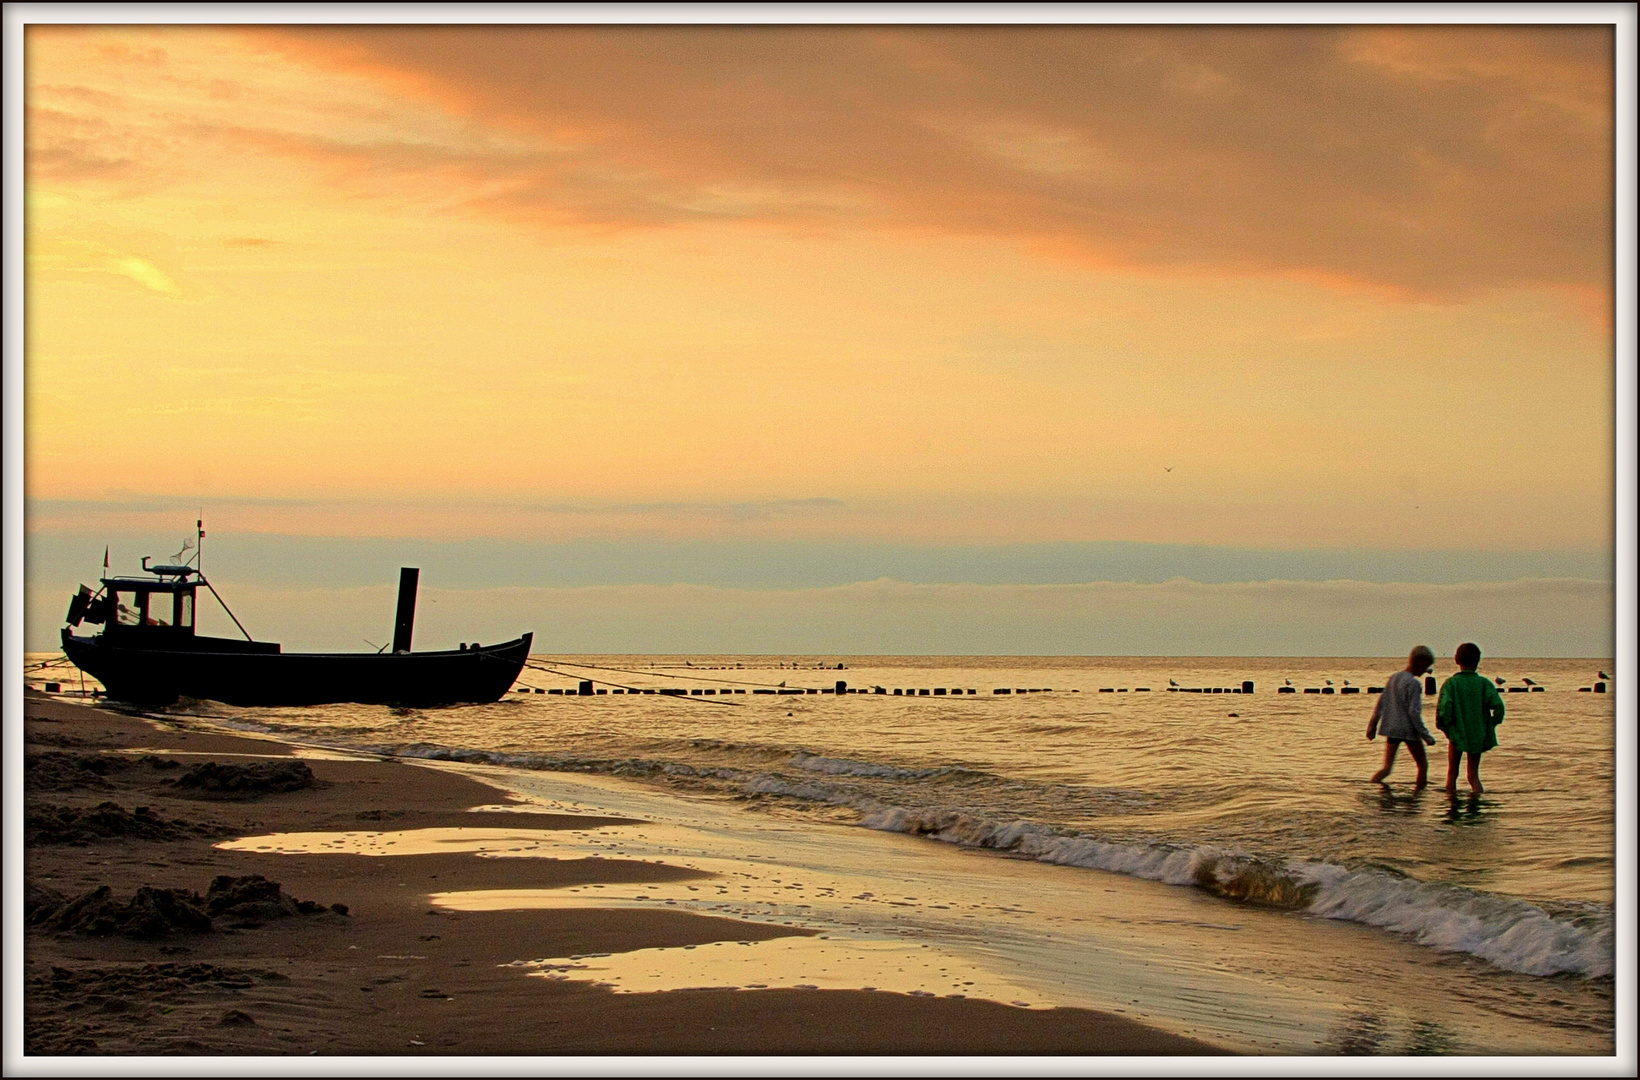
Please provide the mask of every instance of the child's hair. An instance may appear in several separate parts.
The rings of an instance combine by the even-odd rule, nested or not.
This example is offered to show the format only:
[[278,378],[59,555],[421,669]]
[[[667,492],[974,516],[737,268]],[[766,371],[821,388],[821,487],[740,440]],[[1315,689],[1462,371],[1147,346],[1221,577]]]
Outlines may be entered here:
[[1456,662],[1461,669],[1473,669],[1478,667],[1481,657],[1481,651],[1478,646],[1473,643],[1464,643],[1457,648],[1455,656]]
[[1434,654],[1428,646],[1420,645],[1412,649],[1408,660],[1415,664],[1426,666],[1433,666],[1434,660]]

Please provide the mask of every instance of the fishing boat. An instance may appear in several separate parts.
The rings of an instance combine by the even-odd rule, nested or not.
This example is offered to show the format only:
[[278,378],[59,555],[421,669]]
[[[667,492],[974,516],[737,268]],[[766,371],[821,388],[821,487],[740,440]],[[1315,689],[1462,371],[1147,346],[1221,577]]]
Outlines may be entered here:
[[[100,590],[81,585],[70,604],[61,638],[65,656],[84,672],[101,682],[110,698],[147,706],[167,705],[183,697],[214,700],[238,706],[286,706],[357,703],[424,707],[493,702],[502,698],[518,678],[528,655],[532,633],[497,645],[463,644],[456,650],[413,652],[411,648],[419,568],[402,567],[392,648],[369,653],[286,653],[278,643],[254,640],[206,578],[199,561],[205,530],[196,522],[198,546],[190,541],[171,563],[150,566],[151,556],[141,560],[145,576],[109,576],[106,552]],[[219,602],[245,639],[207,636],[196,632],[196,601],[202,588]],[[102,627],[100,632],[83,636],[75,631],[85,624]],[[191,547],[195,554],[184,562],[180,557]]]

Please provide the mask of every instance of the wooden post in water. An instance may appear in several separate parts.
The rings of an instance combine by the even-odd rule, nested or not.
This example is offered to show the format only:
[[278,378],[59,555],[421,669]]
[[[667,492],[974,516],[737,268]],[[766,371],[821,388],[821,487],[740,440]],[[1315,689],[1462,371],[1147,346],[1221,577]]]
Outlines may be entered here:
[[419,573],[419,568],[403,567],[401,571],[392,653],[409,653],[411,647]]

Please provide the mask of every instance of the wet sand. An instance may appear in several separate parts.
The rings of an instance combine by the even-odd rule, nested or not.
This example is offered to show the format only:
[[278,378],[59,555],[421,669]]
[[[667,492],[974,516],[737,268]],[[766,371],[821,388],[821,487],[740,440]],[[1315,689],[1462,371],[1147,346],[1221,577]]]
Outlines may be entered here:
[[[430,895],[473,889],[536,889],[708,879],[712,875],[662,862],[615,858],[486,858],[466,852],[374,857],[342,854],[288,855],[216,848],[226,838],[269,833],[496,826],[558,831],[620,826],[623,819],[514,811],[468,812],[507,801],[495,788],[447,770],[384,760],[303,759],[313,785],[272,792],[213,792],[177,783],[194,765],[296,762],[291,748],[263,740],[160,727],[136,718],[29,695],[25,697],[27,754],[25,877],[31,896],[59,915],[27,928],[24,963],[25,1054],[984,1054],[1191,1055],[1221,1050],[1109,1013],[1073,1008],[1023,1009],[996,1002],[866,991],[779,989],[618,993],[581,981],[532,978],[510,964],[520,960],[799,936],[805,929],[664,910],[600,909],[461,911],[431,905]],[[295,915],[244,908],[213,917],[211,929],[137,937],[72,930],[65,904],[105,884],[121,904],[143,887],[207,894],[214,878],[253,876],[279,883],[284,896],[314,902]],[[116,803],[122,812],[92,812],[102,803]]]

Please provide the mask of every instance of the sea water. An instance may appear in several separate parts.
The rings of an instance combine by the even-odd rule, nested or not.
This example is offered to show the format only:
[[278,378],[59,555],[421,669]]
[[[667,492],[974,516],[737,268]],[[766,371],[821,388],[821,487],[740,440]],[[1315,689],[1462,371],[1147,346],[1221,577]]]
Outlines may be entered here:
[[[1414,763],[1404,747],[1388,785],[1370,784],[1385,744],[1364,738],[1377,687],[1399,664],[1361,659],[722,657],[534,657],[515,691],[495,705],[437,709],[348,706],[255,710],[191,701],[167,711],[171,718],[476,769],[551,806],[629,814],[649,824],[561,842],[560,851],[662,859],[716,872],[736,890],[708,896],[683,885],[529,897],[444,896],[447,905],[657,904],[809,926],[865,955],[889,947],[942,949],[940,971],[984,972],[937,989],[1042,1004],[1101,1006],[1249,1051],[1610,1053],[1614,1042],[1615,695],[1589,692],[1601,661],[1484,661],[1482,674],[1503,679],[1507,718],[1483,764],[1484,795],[1445,795],[1445,740],[1430,750],[1430,787],[1414,790]],[[636,956],[600,961],[599,977],[613,985],[660,986],[677,961]],[[564,958],[518,958],[561,977],[576,966]],[[849,970],[841,944],[818,970]]]

